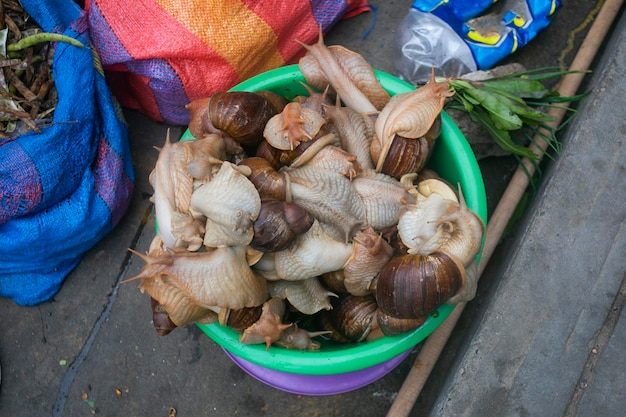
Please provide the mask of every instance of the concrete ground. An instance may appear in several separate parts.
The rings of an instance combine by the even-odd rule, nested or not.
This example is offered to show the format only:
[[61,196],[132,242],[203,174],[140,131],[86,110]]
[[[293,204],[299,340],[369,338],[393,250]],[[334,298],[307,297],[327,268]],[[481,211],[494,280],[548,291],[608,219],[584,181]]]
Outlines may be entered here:
[[[564,148],[557,158],[544,164],[539,185],[524,213],[501,242],[482,277],[477,298],[470,302],[412,411],[411,416],[620,416],[626,408],[624,297],[626,237],[624,226],[626,193],[624,139],[624,18],[615,26],[582,89],[591,92],[573,122],[560,135]],[[252,378],[226,357],[221,348],[192,324],[161,338],[154,332],[147,295],[139,293],[135,284],[120,285],[120,281],[137,273],[144,263],[126,251],[129,247],[145,253],[155,232],[148,177],[158,155],[152,147],[162,145],[168,126],[153,122],[137,112],[126,110],[137,179],[132,205],[122,222],[86,256],[52,300],[31,308],[20,307],[6,299],[0,299],[0,416],[194,416],[385,416],[420,350],[421,344],[390,374],[356,391],[330,396],[302,396],[279,391]],[[519,62],[529,69],[570,64],[602,1],[566,2],[550,27],[505,62]],[[360,39],[373,22],[373,12],[340,22],[326,37],[327,44],[340,44],[362,54],[375,67],[393,74],[390,45],[398,22],[403,18],[412,1],[371,1],[377,8],[375,26],[366,39]],[[484,145],[480,132],[458,119],[468,139],[475,148],[486,185],[489,213],[493,211],[514,169],[516,160]],[[172,126],[172,137],[179,137],[185,128]]]

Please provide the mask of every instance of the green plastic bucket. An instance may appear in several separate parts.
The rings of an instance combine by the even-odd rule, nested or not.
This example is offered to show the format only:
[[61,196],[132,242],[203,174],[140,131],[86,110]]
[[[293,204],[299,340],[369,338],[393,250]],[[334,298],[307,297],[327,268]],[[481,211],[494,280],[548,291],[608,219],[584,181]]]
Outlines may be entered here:
[[[437,311],[430,315],[424,324],[416,330],[404,334],[361,343],[341,344],[324,340],[319,351],[301,351],[272,346],[267,350],[265,345],[249,345],[239,342],[239,334],[230,328],[215,323],[210,325],[198,324],[201,330],[230,354],[249,363],[281,373],[316,376],[346,374],[367,369],[374,369],[405,354],[432,333],[448,316],[455,306],[444,304]],[[434,147],[428,166],[452,184],[460,183],[468,207],[478,215],[487,224],[487,208],[485,191],[482,176],[474,154],[464,136],[445,111],[442,115],[442,126],[441,135]],[[308,95],[307,91],[300,83],[306,81],[296,64],[272,70],[249,79],[234,87],[230,91],[249,91],[270,90],[292,100],[297,95]],[[376,75],[383,87],[392,95],[415,90],[413,86],[387,73],[376,71]],[[181,140],[190,140],[194,138],[187,130]]]

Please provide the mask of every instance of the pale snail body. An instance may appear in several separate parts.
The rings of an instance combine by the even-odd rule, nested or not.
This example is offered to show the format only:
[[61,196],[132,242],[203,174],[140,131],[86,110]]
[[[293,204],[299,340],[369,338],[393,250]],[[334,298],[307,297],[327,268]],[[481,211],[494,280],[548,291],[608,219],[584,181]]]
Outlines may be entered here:
[[[290,168],[311,167],[326,170],[340,174],[351,180],[359,174],[362,170],[361,165],[357,162],[356,157],[340,148],[329,143],[322,146],[318,149],[313,148],[309,148],[299,157],[295,160],[289,168],[284,168],[288,172],[293,171]],[[329,141],[333,139],[335,135],[328,135]]]
[[174,214],[177,210],[176,203],[176,194],[175,179],[173,178],[171,169],[175,163],[175,155],[176,149],[175,144],[171,144],[170,137],[168,130],[164,146],[160,150],[156,164],[150,175],[150,182],[154,190],[152,200],[155,206],[156,215],[159,222],[159,228],[158,233],[165,246],[172,248],[176,246],[176,238],[172,232],[172,219]]
[[396,135],[409,139],[417,139],[426,135],[431,128],[442,111],[445,99],[454,95],[447,82],[436,82],[433,75],[430,81],[424,86],[412,92],[399,94],[392,97],[387,106],[384,107],[375,122],[376,137],[382,147],[376,163],[376,170],[380,172]]
[[261,314],[258,320],[251,325],[245,328],[241,334],[239,339],[242,343],[249,344],[257,344],[264,343],[267,349],[275,342],[280,339],[283,330],[293,325],[282,322],[285,311],[285,304],[284,300],[276,297],[273,297],[263,303]]
[[353,245],[352,254],[343,267],[343,284],[347,292],[354,295],[366,295],[371,292],[370,287],[371,282],[378,274],[382,268],[391,258],[393,254],[393,249],[373,228],[369,227],[360,232],[355,236]]
[[320,223],[316,220],[308,231],[297,238],[292,246],[285,250],[274,253],[275,270],[279,278],[286,280],[300,280],[318,276],[331,271],[341,269],[352,253],[352,245],[337,240],[323,229]]
[[319,350],[321,346],[320,342],[313,339],[315,337],[329,334],[331,331],[322,331],[312,332],[298,327],[297,324],[295,324],[285,329],[281,334],[280,338],[274,343],[277,345],[289,349],[305,350],[312,351]]
[[[260,305],[268,296],[266,281],[252,271],[246,261],[245,247],[222,247],[204,252],[193,252],[168,250],[159,253],[142,255],[136,252],[146,263],[138,275],[125,281],[142,280],[140,288],[148,293],[167,309],[171,319],[178,327],[197,319],[202,310],[210,309],[229,308],[235,309]],[[180,302],[185,298],[190,302]]]
[[285,106],[282,112],[272,117],[265,126],[263,133],[263,137],[275,148],[282,150],[292,150],[302,142],[308,142],[314,138],[326,122],[326,120],[318,111],[303,106],[297,102],[291,102]]
[[245,246],[251,242],[253,235],[253,225],[260,211],[261,205],[261,199],[253,184],[249,181],[240,168],[228,162],[224,162],[218,172],[211,181],[203,185],[193,192],[191,199],[191,208],[205,216],[206,220],[204,243],[208,247],[231,246]]
[[400,217],[398,223],[398,233],[401,240],[408,248],[408,253],[415,254],[426,255],[438,249],[443,243],[441,233],[438,233],[441,225],[437,222],[448,210],[453,201],[447,199],[438,194],[433,194],[427,197],[418,197],[415,204],[407,205],[406,210]]
[[468,209],[461,192],[460,203],[452,203],[447,212],[437,220],[445,232],[445,243],[441,245],[440,250],[456,257],[462,264],[466,266],[475,261],[477,255],[481,248],[484,231],[484,226],[481,220],[475,213]]
[[172,234],[176,239],[174,246],[178,248],[185,248],[190,251],[198,251],[203,245],[204,241],[203,237],[205,233],[205,224],[206,220],[202,216],[198,217],[195,217],[191,214],[179,212],[174,212],[172,216],[171,225],[171,230]]
[[363,219],[364,226],[370,226],[377,230],[381,230],[396,224],[406,205],[414,201],[414,197],[410,192],[409,188],[403,185],[391,177],[381,173],[377,173],[372,170],[367,170],[353,180],[353,186],[363,205],[364,210]]
[[370,147],[374,136],[374,123],[370,116],[359,113],[348,107],[332,106],[328,106],[325,111],[327,116],[337,131],[341,143],[341,147],[354,156],[363,169],[374,169],[374,165],[370,151]]
[[[374,95],[383,94],[383,101],[388,99],[388,95],[382,88],[378,88],[379,84],[376,80],[373,70],[367,62],[341,47],[328,48],[324,45],[321,27],[318,44],[312,45],[300,44],[310,52],[300,60],[300,67],[307,80],[311,85],[319,87],[323,84],[322,89],[327,85],[332,85],[336,93],[346,105],[361,113],[375,112],[378,110],[366,93],[374,89]],[[350,59],[346,59],[346,55],[352,55]]]
[[288,172],[292,200],[304,208],[323,224],[327,227],[327,231],[337,239],[346,242],[350,240],[363,222],[364,216],[364,208],[350,180],[340,173],[314,167],[304,166]]
[[272,297],[279,297],[288,301],[295,309],[304,314],[312,315],[322,310],[327,310],[332,308],[330,301],[330,297],[336,297],[336,294],[323,287],[317,277],[313,277],[302,280],[293,281],[283,280],[272,281],[268,282],[268,288],[269,292]]

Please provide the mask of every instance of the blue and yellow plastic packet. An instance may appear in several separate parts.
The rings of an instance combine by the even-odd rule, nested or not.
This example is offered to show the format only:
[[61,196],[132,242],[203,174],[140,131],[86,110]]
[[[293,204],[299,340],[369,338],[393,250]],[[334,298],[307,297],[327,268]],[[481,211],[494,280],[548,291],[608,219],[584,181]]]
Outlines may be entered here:
[[427,79],[433,65],[438,71],[438,75],[449,76],[458,76],[466,72],[490,69],[497,63],[531,41],[542,30],[549,25],[556,11],[561,5],[561,0],[504,0],[496,5],[497,0],[416,0],[397,32],[395,62],[400,77],[412,82],[421,82]]

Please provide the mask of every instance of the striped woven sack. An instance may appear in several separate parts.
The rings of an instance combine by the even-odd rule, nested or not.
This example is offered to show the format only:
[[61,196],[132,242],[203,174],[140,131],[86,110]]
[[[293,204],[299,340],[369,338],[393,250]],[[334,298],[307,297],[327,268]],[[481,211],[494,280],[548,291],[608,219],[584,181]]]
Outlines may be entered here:
[[87,0],[86,5],[93,42],[101,58],[110,88],[123,106],[140,111],[154,120],[179,125],[188,125],[189,113],[183,106],[195,99],[207,97],[218,91],[225,91],[238,83],[262,72],[294,62],[305,52],[296,40],[311,43],[317,40],[320,25],[325,32],[342,18],[346,18],[370,9],[365,0],[284,0],[278,1],[236,0],[136,0],[131,2],[119,0]]
[[[20,305],[33,305],[49,299],[60,289],[63,280],[78,263],[83,255],[117,224],[127,209],[133,190],[134,176],[128,141],[128,132],[119,106],[111,94],[92,49],[58,42],[54,53],[52,68],[58,99],[52,122],[39,133],[32,132],[9,139],[0,139],[0,296],[10,298]],[[85,45],[90,45],[86,13],[72,0],[21,0],[24,9],[44,31],[61,33],[79,40]]]

